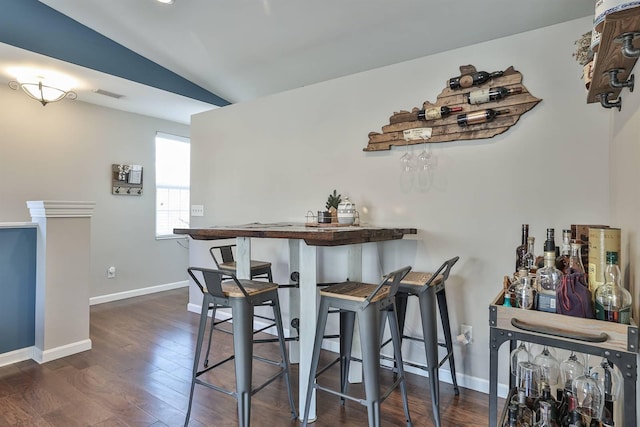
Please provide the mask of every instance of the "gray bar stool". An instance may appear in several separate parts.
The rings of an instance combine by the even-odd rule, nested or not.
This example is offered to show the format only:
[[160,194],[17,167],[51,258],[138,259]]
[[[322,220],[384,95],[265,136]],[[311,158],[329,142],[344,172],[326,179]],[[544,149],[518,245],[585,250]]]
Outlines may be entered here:
[[[278,378],[284,377],[287,388],[292,417],[297,417],[291,389],[289,367],[284,338],[280,307],[277,290],[277,284],[268,282],[249,280],[238,280],[234,274],[227,271],[190,267],[187,272],[204,293],[194,360],[191,387],[188,408],[184,426],[188,426],[191,411],[195,385],[199,384],[235,397],[237,401],[239,426],[248,427],[250,423],[251,396]],[[213,307],[231,308],[233,319],[233,340],[234,354],[200,371],[199,364],[209,310]],[[281,356],[281,361],[276,361],[253,356],[253,320],[255,307],[270,305],[273,309]],[[199,378],[203,374],[232,360],[235,364],[236,390],[230,391]],[[257,387],[252,387],[252,361],[254,359],[282,368],[282,369]],[[232,278],[223,283],[226,277]]]
[[[446,281],[454,264],[459,260],[458,255],[444,262],[435,273],[410,272],[402,279],[396,297],[399,327],[401,334],[401,338],[424,342],[427,365],[403,362],[407,365],[419,368],[428,372],[431,391],[433,416],[436,427],[440,427],[439,398],[439,367],[448,360],[450,368],[455,395],[460,395],[457,383],[450,325],[445,290]],[[408,299],[412,295],[418,297],[423,333],[423,338],[404,335],[404,330]],[[439,343],[437,333],[436,298],[438,305],[445,339],[445,343]],[[438,346],[446,347],[447,355],[438,361]],[[387,341],[383,346],[391,342]],[[381,356],[386,359],[391,358]]]
[[[320,290],[321,299],[307,391],[303,427],[308,425],[309,409],[313,390],[319,390],[339,396],[341,400],[348,399],[355,401],[367,407],[369,427],[380,427],[380,404],[388,397],[395,387],[399,385],[402,397],[407,426],[412,426],[408,405],[404,372],[402,366],[402,356],[400,350],[400,336],[395,309],[395,295],[403,277],[410,271],[411,267],[405,267],[387,275],[379,285],[356,282],[346,282],[330,286]],[[339,360],[347,362],[355,359],[351,357],[351,349],[354,326],[356,315],[358,319],[364,376],[365,399],[347,395],[349,363],[344,363],[341,371],[340,392],[318,384],[317,380],[322,373]],[[321,348],[328,315],[332,307],[341,310],[341,352],[340,357],[321,369],[318,369]],[[381,330],[386,317],[389,321],[398,374],[393,384],[381,395],[379,378]]]

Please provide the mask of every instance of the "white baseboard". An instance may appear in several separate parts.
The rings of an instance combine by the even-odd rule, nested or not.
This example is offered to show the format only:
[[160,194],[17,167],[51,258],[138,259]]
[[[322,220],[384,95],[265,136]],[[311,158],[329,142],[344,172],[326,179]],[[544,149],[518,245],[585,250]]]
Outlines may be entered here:
[[[456,373],[457,382],[458,386],[487,394],[489,393],[489,381],[485,379],[476,377],[469,376],[464,374]],[[324,340],[323,349],[337,353],[339,352],[339,343],[335,341]],[[447,383],[452,384],[452,377],[450,371],[442,368],[439,371],[439,380]],[[406,365],[405,371],[417,375],[428,377],[428,372],[411,366]],[[507,384],[498,383],[498,396],[502,398],[506,398],[508,394],[509,389]],[[201,305],[189,303],[187,307],[188,311],[200,314],[201,310]],[[228,313],[218,310],[215,317],[220,320],[226,319],[230,317]],[[257,328],[262,327],[267,325],[262,321],[256,319],[255,324]],[[274,327],[263,331],[273,335],[277,335]],[[290,333],[290,329],[286,326],[284,330],[287,337]],[[384,361],[381,363],[390,363],[392,362]]]
[[26,348],[20,349],[1,354],[0,355],[0,367],[23,361],[28,360],[33,358],[34,347],[28,347]]
[[185,280],[185,281],[176,282],[160,285],[143,288],[111,294],[90,298],[90,305],[94,305],[116,301],[149,294],[180,288],[184,287],[188,287],[189,282]]
[[90,339],[84,340],[58,347],[43,351],[35,347],[33,351],[33,358],[37,363],[41,364],[78,353],[92,349],[92,343]]

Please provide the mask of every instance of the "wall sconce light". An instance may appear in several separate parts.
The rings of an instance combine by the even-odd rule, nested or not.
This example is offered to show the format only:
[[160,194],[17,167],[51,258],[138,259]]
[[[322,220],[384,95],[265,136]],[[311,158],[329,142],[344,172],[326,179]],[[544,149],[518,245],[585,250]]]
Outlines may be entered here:
[[9,87],[14,90],[18,90],[20,87],[30,97],[38,101],[44,106],[49,103],[58,101],[67,98],[73,100],[77,98],[77,94],[72,91],[68,91],[43,84],[41,80],[36,83],[32,82],[27,82],[9,81]]

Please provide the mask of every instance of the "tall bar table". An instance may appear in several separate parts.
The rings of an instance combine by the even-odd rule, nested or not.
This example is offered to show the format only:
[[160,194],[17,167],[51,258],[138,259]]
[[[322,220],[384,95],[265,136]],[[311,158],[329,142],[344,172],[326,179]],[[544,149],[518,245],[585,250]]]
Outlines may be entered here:
[[[291,298],[290,315],[299,317],[299,350],[294,344],[290,348],[292,361],[299,361],[299,414],[305,414],[305,399],[317,319],[317,246],[341,246],[348,245],[348,277],[354,281],[362,281],[362,244],[402,239],[406,234],[417,234],[416,228],[397,228],[377,227],[365,225],[359,226],[323,226],[311,227],[301,223],[253,223],[235,226],[216,226],[205,228],[174,229],[174,233],[188,235],[195,240],[211,240],[235,238],[237,247],[236,262],[237,277],[248,280],[250,274],[251,238],[288,239],[290,248],[290,270],[300,272],[299,299]],[[309,419],[316,419],[315,393],[311,401]],[[304,301],[304,310],[299,310],[301,301]]]

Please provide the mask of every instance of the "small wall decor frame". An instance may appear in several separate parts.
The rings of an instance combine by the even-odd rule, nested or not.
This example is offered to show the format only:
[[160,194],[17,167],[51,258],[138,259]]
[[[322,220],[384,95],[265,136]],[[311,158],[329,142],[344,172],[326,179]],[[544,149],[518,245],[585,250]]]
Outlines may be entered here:
[[141,165],[127,164],[112,164],[112,195],[125,195],[138,196],[142,195],[143,187],[143,169]]

